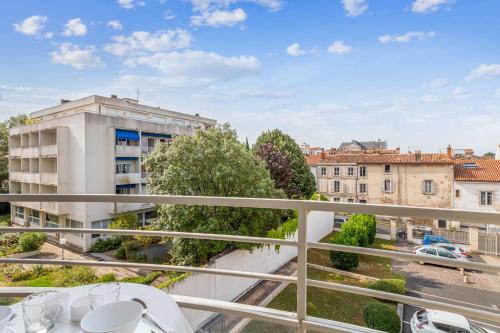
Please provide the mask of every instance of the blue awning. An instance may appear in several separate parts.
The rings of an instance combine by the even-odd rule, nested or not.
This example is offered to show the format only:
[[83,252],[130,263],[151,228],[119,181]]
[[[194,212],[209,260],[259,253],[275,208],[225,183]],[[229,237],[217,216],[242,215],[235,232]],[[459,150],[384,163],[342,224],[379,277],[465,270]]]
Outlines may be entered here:
[[138,157],[116,157],[116,160],[119,161],[129,161],[138,160]]
[[171,134],[151,133],[152,132],[142,132],[142,136],[152,137],[156,137],[169,139],[173,137],[172,136]]
[[139,133],[136,131],[126,130],[120,129],[116,129],[116,138],[119,139],[125,139],[134,141],[138,141],[140,140]]
[[135,188],[136,186],[136,184],[122,184],[120,185],[116,185],[116,189],[120,189]]

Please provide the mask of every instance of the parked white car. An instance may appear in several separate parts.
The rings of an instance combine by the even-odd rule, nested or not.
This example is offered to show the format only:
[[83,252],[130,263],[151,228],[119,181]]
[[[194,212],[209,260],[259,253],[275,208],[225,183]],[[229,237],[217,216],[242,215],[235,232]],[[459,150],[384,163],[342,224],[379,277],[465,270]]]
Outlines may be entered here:
[[463,257],[467,258],[471,255],[465,250],[463,246],[457,244],[447,243],[436,243],[438,244],[434,244],[434,246],[444,248],[444,249],[449,251],[455,255],[459,257]]
[[445,332],[454,333],[494,333],[496,332],[481,327],[471,322],[464,316],[458,314],[437,310],[427,309],[425,310],[417,311],[412,317],[410,321],[410,326],[412,333],[441,333]]
[[[416,248],[412,253],[417,255],[424,256],[433,256],[442,258],[453,259],[460,261],[469,261],[466,257],[460,256],[458,256],[447,250],[441,247],[433,245],[431,246],[426,245],[428,246],[424,246]],[[420,262],[421,264],[424,262]]]

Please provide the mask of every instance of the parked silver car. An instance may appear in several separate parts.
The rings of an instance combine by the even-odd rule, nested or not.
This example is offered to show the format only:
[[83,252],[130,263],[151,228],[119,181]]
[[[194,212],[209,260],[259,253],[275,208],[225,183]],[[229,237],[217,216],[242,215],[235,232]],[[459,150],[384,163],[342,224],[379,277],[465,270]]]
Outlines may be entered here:
[[[458,256],[454,254],[450,251],[438,246],[433,245],[431,246],[426,245],[428,246],[424,246],[416,248],[412,253],[421,256],[431,256],[450,259],[453,259],[461,261],[469,261],[466,257]],[[421,264],[424,264],[423,260],[422,262],[418,262]]]

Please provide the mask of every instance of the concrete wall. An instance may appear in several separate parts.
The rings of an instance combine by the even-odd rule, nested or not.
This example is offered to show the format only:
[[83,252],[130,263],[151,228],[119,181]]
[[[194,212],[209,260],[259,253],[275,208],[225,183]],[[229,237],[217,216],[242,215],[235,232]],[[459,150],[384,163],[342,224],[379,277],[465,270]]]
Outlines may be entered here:
[[[171,294],[191,296],[228,301],[232,301],[259,281],[254,279],[203,274],[193,274],[184,280],[180,281],[169,287],[166,291]],[[253,251],[237,250],[216,259],[206,267],[211,268],[246,271],[262,273],[272,273],[295,257],[297,253],[295,247],[289,247],[281,246],[277,252],[273,246],[269,247],[263,247]],[[333,231],[333,213],[323,212],[310,212],[308,215],[308,241],[318,241]],[[193,329],[197,327],[208,319],[213,313],[196,310],[182,309]],[[297,239],[297,234],[288,239]]]

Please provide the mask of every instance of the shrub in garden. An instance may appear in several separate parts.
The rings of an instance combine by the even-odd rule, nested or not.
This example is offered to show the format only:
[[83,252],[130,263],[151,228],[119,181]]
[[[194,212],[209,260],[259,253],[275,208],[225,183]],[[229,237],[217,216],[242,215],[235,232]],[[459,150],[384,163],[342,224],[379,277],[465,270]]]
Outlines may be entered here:
[[99,283],[103,283],[112,282],[116,281],[116,277],[115,277],[114,273],[109,273],[102,275],[98,280]]
[[310,198],[310,200],[321,201],[329,201],[329,199],[324,195],[317,192],[314,192]]
[[368,284],[368,288],[380,291],[388,292],[402,295],[405,294],[406,288],[406,281],[402,279],[380,279],[382,280],[372,282]]
[[[355,253],[344,252],[334,251],[330,251],[330,259],[334,267],[339,269],[346,270],[350,270],[357,267],[359,264],[359,255]],[[357,246],[359,245],[356,239],[345,234],[341,232],[342,233],[338,233],[332,238],[331,243],[336,244],[353,246]]]
[[42,233],[32,232],[25,232],[27,233],[22,233],[20,237],[19,238],[19,245],[21,249],[22,252],[27,252],[32,251],[39,250],[45,242],[46,240],[46,234]]
[[0,247],[10,248],[11,247],[17,246],[19,241],[20,235],[19,233],[5,233],[0,235]]
[[0,275],[6,280],[12,281],[13,277],[14,277],[22,272],[22,270],[20,266],[16,264],[3,264],[1,265],[0,266]]
[[347,237],[356,239],[357,243],[357,246],[365,247],[369,244],[368,231],[365,224],[360,221],[359,219],[351,217],[342,225],[341,229],[341,233]]
[[363,227],[367,235],[368,243],[369,244],[373,244],[375,240],[376,232],[376,219],[374,215],[364,214],[355,214],[351,216],[350,220],[356,223],[363,225]]
[[95,272],[92,268],[85,266],[75,266],[73,267],[64,267],[57,272],[54,276],[54,285],[60,287],[70,287],[83,285],[96,283],[98,280],[97,275],[96,277]]
[[367,327],[385,332],[392,333],[399,333],[401,325],[400,319],[396,311],[384,304],[379,302],[373,302],[366,306],[363,313],[364,320]]
[[109,237],[111,238],[103,239],[99,238],[92,246],[90,249],[90,252],[95,252],[99,253],[108,251],[114,249],[118,248],[121,244],[122,243],[120,238],[114,237]]

